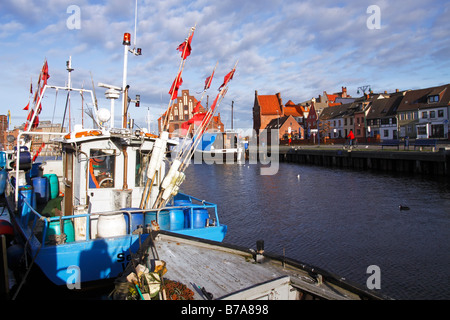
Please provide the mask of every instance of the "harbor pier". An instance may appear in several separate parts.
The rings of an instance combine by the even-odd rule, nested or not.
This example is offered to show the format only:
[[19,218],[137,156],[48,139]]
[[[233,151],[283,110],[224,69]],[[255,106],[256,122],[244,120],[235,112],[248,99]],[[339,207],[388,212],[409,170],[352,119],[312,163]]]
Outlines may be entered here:
[[441,176],[450,176],[450,148],[440,148],[437,152],[415,151],[357,150],[329,149],[310,149],[291,147],[282,147],[280,150],[280,161],[285,162],[342,168],[362,170],[373,170],[391,172],[399,172],[423,174]]

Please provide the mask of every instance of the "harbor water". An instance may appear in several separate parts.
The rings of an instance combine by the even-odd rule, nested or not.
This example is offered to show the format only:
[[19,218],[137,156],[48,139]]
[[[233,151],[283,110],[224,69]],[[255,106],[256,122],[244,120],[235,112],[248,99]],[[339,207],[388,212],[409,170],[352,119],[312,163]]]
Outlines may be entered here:
[[[278,172],[274,175],[260,175],[261,164],[191,164],[186,171],[187,180],[182,184],[182,191],[218,204],[220,222],[229,226],[224,242],[254,248],[257,240],[264,240],[266,251],[282,255],[319,267],[365,287],[373,271],[370,266],[378,266],[380,289],[373,289],[394,299],[450,299],[450,183],[448,179],[431,178],[424,176],[402,175],[328,168],[285,163],[280,163]],[[399,210],[400,205],[407,206],[410,210]]]

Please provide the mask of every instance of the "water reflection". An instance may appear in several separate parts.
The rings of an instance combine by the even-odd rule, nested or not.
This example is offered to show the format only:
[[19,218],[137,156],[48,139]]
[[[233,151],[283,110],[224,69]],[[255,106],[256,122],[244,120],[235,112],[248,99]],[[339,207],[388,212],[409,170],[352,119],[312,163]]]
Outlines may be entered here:
[[[229,225],[225,242],[253,247],[257,239],[264,239],[266,250],[280,254],[285,250],[287,256],[321,267],[365,286],[368,275],[366,271],[369,265],[378,265],[381,269],[381,291],[398,299],[450,299],[450,293],[450,184],[448,179],[430,179],[423,177],[373,173],[280,163],[279,172],[271,176],[261,176],[259,165],[191,165],[186,172],[188,177],[182,186],[184,192],[217,203],[222,223]],[[410,206],[410,211],[399,211],[399,204]]]

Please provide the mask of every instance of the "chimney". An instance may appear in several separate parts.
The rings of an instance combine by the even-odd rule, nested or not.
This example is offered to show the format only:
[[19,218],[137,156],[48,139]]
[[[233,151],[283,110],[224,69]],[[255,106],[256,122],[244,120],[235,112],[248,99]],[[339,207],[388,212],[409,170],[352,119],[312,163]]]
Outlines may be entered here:
[[277,98],[278,100],[281,113],[280,117],[281,116],[285,115],[284,114],[283,106],[282,101],[282,97],[281,99],[280,93],[276,93]]
[[399,89],[396,89],[396,93],[400,92],[399,91]]
[[342,98],[346,98],[347,96],[347,88],[346,87],[342,87]]

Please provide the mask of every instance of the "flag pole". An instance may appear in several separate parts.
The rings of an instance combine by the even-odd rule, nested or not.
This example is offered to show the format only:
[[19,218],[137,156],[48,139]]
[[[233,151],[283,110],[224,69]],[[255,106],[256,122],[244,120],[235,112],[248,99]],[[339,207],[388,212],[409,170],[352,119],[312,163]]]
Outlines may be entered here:
[[179,80],[184,70],[186,59],[188,57],[185,57],[186,51],[188,47],[189,41],[189,39],[195,30],[196,26],[195,24],[194,27],[191,27],[190,31],[187,38],[184,40],[185,45],[183,49],[182,55],[182,59],[178,70],[177,76],[173,85],[172,91],[168,107],[166,113],[166,115],[162,129],[164,130],[168,130],[169,120],[169,116],[174,104],[173,101],[176,99],[172,99],[175,90]]
[[[160,170],[159,168],[163,158],[162,156],[165,152],[166,147],[168,138],[169,120],[170,113],[173,106],[173,101],[172,97],[182,73],[184,69],[185,61],[187,57],[185,56],[187,48],[189,44],[189,39],[192,37],[196,27],[196,23],[190,30],[187,38],[185,39],[184,46],[181,58],[182,58],[175,81],[173,84],[171,95],[166,113],[166,116],[163,122],[162,126],[162,130],[159,137],[155,143],[159,143],[159,152],[157,156],[154,154],[151,159],[155,161],[150,161],[149,166],[147,172],[147,179],[153,179],[156,172]],[[146,186],[143,191],[143,195],[148,192],[147,199],[149,199],[152,191],[152,186]],[[149,188],[149,190],[146,189]]]
[[232,79],[238,62],[237,61],[232,71],[225,76],[224,82],[220,88],[220,91],[215,100],[213,105],[207,113],[201,125],[197,130],[198,134],[188,153],[182,162],[178,159],[174,160],[170,169],[162,183],[161,182],[159,193],[155,202],[152,208],[160,208],[166,205],[175,194],[178,193],[179,188],[185,178],[184,170],[187,168],[192,155],[208,125],[228,90],[228,82]]
[[[212,73],[211,74],[208,79],[207,83],[206,83],[200,99],[198,102],[199,105],[202,101],[206,92],[210,87],[216,69],[218,65],[218,61],[217,61]],[[191,129],[194,124],[190,124],[188,129],[185,135],[185,138],[179,152],[178,153],[176,157],[176,158],[180,159],[182,156],[184,152],[184,147],[187,143],[187,137]]]
[[[182,170],[188,167],[186,164],[190,159],[195,151],[203,135],[211,120],[219,106],[227,91],[228,83],[230,79],[228,79],[223,87],[216,98],[218,104],[214,106],[214,110],[210,110],[213,108],[210,108],[205,116],[206,122],[201,124],[197,129],[194,136],[199,135],[195,139],[189,150],[188,154],[180,167]],[[233,69],[232,68],[233,76],[238,63],[237,60]]]

